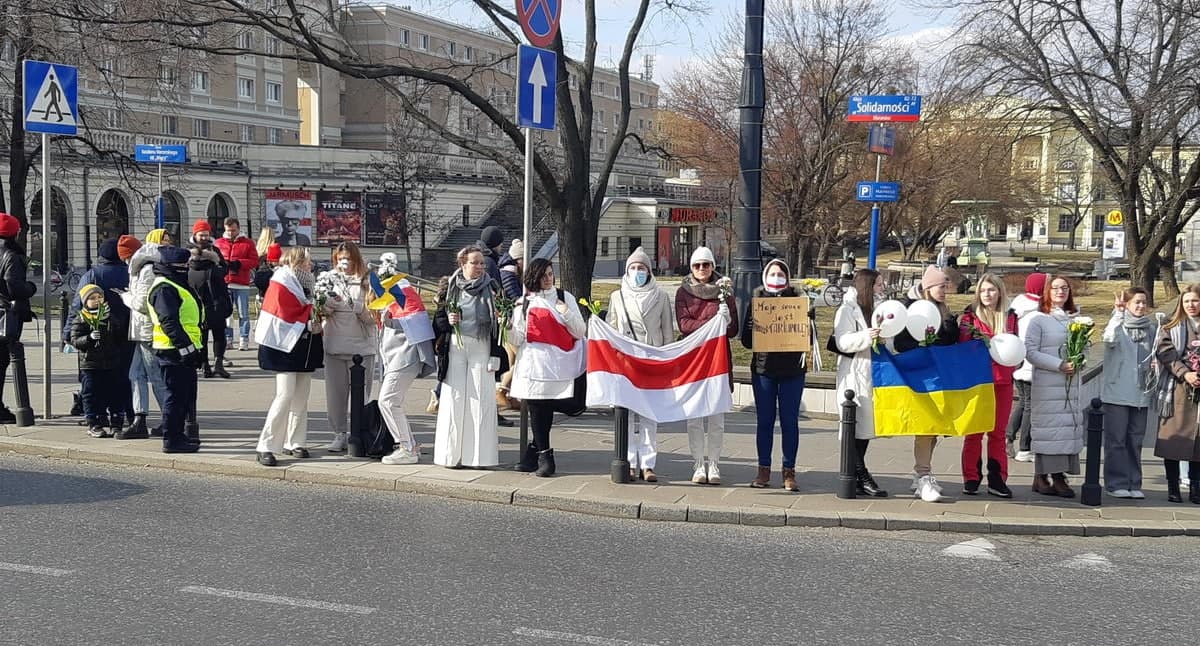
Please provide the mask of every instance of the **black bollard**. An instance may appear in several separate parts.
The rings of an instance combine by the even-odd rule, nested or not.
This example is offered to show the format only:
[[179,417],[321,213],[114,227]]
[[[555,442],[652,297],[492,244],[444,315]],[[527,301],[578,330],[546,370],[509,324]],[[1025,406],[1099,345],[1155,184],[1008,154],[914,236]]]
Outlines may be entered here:
[[355,354],[352,358],[353,364],[350,369],[350,416],[347,455],[351,457],[366,457],[366,452],[362,440],[363,435],[360,427],[364,420],[364,403],[365,375],[366,369],[363,365],[363,356]]
[[1085,470],[1085,479],[1081,492],[1080,502],[1085,505],[1092,506],[1101,506],[1100,466],[1103,431],[1103,417],[1102,404],[1100,398],[1094,398],[1087,412],[1086,465]]
[[31,406],[28,383],[25,353],[23,343],[16,341],[9,341],[9,348],[16,391],[17,407],[14,412],[17,427],[28,427],[34,424],[34,415]]
[[65,330],[67,325],[68,316],[70,307],[70,300],[66,291],[63,291],[60,295],[60,330]]
[[628,434],[629,414],[628,409],[621,407],[614,407],[614,453],[611,465],[611,480],[615,483],[630,483],[630,478],[628,456]]
[[855,499],[857,486],[855,434],[857,406],[854,401],[855,395],[854,390],[847,390],[844,394],[845,400],[842,404],[842,421],[840,427],[841,436],[840,440],[841,456],[838,491],[837,496],[843,499]]

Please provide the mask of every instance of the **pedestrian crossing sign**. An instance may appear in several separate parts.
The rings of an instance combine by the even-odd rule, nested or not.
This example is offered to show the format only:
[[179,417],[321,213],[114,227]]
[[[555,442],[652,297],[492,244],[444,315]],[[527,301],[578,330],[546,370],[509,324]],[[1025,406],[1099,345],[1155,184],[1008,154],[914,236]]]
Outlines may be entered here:
[[54,63],[26,60],[23,69],[24,122],[26,131],[62,135],[76,135],[78,126],[77,83],[78,74],[75,67]]

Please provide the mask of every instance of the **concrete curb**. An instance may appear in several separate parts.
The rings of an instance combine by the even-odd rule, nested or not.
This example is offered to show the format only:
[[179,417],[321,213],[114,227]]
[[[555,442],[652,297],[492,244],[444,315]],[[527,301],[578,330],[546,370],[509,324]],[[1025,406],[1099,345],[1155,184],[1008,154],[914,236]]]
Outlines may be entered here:
[[267,469],[249,461],[207,456],[203,454],[171,457],[142,452],[118,453],[83,449],[54,443],[12,437],[0,439],[0,452],[87,462],[149,467],[187,472],[285,480],[291,482],[341,486],[426,495],[628,519],[652,521],[733,524],[761,527],[793,527],[842,528],[893,531],[917,530],[980,534],[1006,534],[1052,536],[1200,536],[1200,521],[1121,520],[1101,518],[1071,519],[1041,519],[952,515],[930,515],[852,511],[777,509],[765,507],[725,507],[655,502],[638,502],[560,493],[544,493],[503,486],[466,483],[413,476],[370,477],[301,465]]

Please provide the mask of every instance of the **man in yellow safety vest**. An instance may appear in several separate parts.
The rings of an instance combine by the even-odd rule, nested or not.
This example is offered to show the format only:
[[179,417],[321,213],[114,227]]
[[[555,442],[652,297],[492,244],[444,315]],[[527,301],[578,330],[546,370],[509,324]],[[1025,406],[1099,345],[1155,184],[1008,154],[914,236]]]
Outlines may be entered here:
[[188,281],[188,262],[191,254],[184,248],[165,246],[159,249],[160,260],[154,264],[155,279],[149,291],[149,313],[153,324],[152,347],[162,372],[167,394],[162,406],[163,453],[189,453],[198,451],[200,446],[199,437],[189,437],[184,428],[190,416],[194,416],[197,392],[197,370],[203,363],[201,328],[204,320],[204,310],[197,295],[190,289]]

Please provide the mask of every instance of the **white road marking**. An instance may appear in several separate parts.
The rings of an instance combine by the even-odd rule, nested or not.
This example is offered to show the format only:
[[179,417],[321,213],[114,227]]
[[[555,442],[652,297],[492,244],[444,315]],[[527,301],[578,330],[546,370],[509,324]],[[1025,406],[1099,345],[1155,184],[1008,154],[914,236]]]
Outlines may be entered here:
[[578,634],[574,633],[544,630],[524,627],[519,627],[513,630],[512,634],[542,639],[596,646],[654,646],[654,645],[589,635]]
[[1115,570],[1115,566],[1104,556],[1094,553],[1085,553],[1073,557],[1056,565],[1072,569],[1087,569],[1108,572]]
[[8,563],[0,562],[0,570],[4,570],[34,574],[57,577],[67,576],[73,573],[72,570],[12,563]]
[[179,590],[181,592],[223,597],[247,601],[252,601],[317,609],[345,613],[365,615],[375,612],[376,608],[296,598],[234,590],[227,590],[203,586],[187,586]]
[[988,540],[981,538],[961,542],[941,550],[943,555],[959,558],[965,558],[995,561],[1001,560],[994,552],[996,546]]

